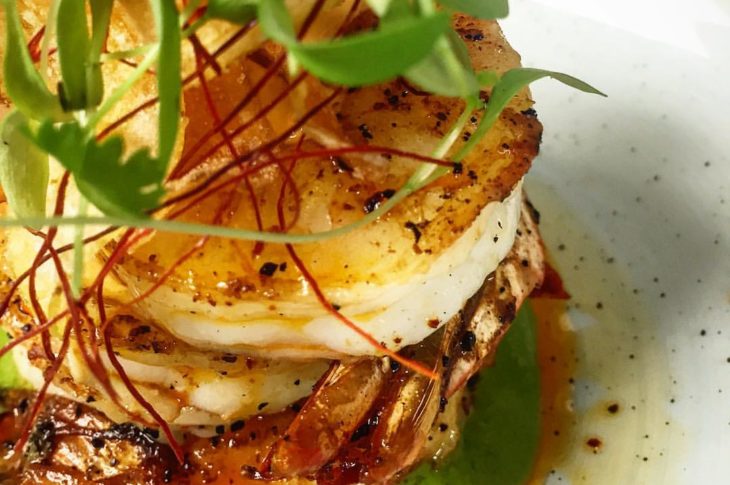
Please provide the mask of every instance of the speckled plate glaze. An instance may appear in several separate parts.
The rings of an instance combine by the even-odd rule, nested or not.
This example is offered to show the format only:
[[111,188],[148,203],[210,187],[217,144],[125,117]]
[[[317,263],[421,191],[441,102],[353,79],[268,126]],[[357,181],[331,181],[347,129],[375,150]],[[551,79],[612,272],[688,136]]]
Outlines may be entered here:
[[[609,99],[586,96],[545,81],[533,86],[538,112],[546,128],[542,153],[528,179],[528,192],[543,214],[542,230],[553,257],[573,295],[569,315],[576,332],[578,365],[574,402],[578,422],[568,452],[557,459],[546,483],[635,484],[681,484],[730,483],[730,116],[730,2],[723,0],[612,0],[513,0],[511,17],[503,24],[510,42],[523,54],[524,65],[557,69],[577,75],[608,93]],[[602,444],[594,451],[584,444],[593,437]],[[618,403],[614,413],[607,412],[607,403]]]

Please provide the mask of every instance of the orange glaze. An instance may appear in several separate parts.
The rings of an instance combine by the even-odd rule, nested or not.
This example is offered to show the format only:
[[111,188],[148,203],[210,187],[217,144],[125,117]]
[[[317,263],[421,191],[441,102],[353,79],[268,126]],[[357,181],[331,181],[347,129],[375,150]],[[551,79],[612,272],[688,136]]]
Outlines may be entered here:
[[573,379],[576,367],[575,346],[575,336],[570,327],[567,315],[567,306],[565,300],[534,298],[530,300],[536,317],[538,328],[538,360],[541,378],[541,436],[536,459],[530,479],[525,482],[531,484],[542,484],[557,462],[561,461],[571,450],[576,422],[576,417],[572,407]]

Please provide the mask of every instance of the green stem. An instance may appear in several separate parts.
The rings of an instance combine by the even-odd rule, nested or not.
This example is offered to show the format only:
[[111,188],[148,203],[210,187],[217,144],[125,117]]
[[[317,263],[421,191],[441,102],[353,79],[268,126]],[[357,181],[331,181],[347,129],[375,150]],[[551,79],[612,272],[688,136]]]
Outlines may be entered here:
[[462,161],[475,147],[497,120],[500,113],[494,115],[490,115],[485,111],[476,130],[474,132],[467,143],[464,144],[454,156],[455,161]]
[[96,107],[102,102],[104,93],[104,83],[100,60],[104,45],[107,38],[110,25],[112,6],[112,2],[105,0],[91,0],[92,20],[92,35],[85,65],[86,69],[87,93],[87,107]]
[[0,227],[17,227],[21,226],[44,227],[74,227],[87,225],[98,226],[125,227],[143,229],[150,229],[164,232],[202,236],[209,236],[241,240],[258,241],[283,244],[290,243],[295,244],[312,243],[343,235],[376,219],[394,205],[386,203],[382,205],[378,209],[356,222],[333,230],[311,234],[291,234],[238,229],[230,227],[165,220],[149,219],[142,219],[131,217],[108,217],[86,216],[60,217],[25,217],[12,219],[0,218]]
[[[450,149],[457,140],[467,123],[475,107],[472,102],[467,102],[466,106],[460,117],[446,136],[442,140],[439,146],[434,152],[434,158],[444,158]],[[424,165],[414,173],[406,184],[406,186],[415,187],[415,191],[429,184],[449,172],[449,168],[436,165]],[[454,158],[455,161],[461,161],[461,158]]]
[[[84,230],[84,225],[75,226],[73,245],[73,270],[71,284],[72,293],[75,298],[79,298],[81,294],[82,278],[83,280],[84,246],[83,240]],[[88,209],[88,202],[82,194],[79,194],[79,206],[78,213],[80,217],[85,217]]]
[[435,13],[436,9],[433,0],[419,0],[418,3],[421,10],[425,15],[430,15],[434,13]]
[[89,51],[89,56],[88,61],[94,63],[98,61],[104,48],[104,46],[108,33],[112,9],[112,3],[107,0],[91,0],[93,20],[92,29],[92,36]]
[[140,56],[145,55],[152,49],[155,47],[155,44],[147,44],[131,49],[102,54],[100,59],[103,61],[112,61],[132,58]]
[[49,81],[47,71],[48,73],[48,64],[50,53],[51,40],[54,36],[56,23],[60,4],[60,0],[52,0],[49,6],[48,13],[46,20],[46,28],[41,46],[40,67],[40,74],[47,85]]
[[469,80],[464,77],[464,69],[455,52],[448,38],[443,34],[437,41],[435,47],[437,54],[442,57],[447,67],[451,72],[452,78],[457,79],[459,83],[459,91],[462,97],[469,102],[476,102],[473,100],[478,99],[478,93],[473,92],[470,85]]
[[153,46],[139,65],[135,69],[131,75],[121,84],[115,90],[104,102],[100,107],[98,111],[91,116],[88,122],[88,132],[93,132],[96,126],[103,118],[123,97],[131,88],[146,72],[156,61],[158,57],[160,49],[160,45],[158,44]]

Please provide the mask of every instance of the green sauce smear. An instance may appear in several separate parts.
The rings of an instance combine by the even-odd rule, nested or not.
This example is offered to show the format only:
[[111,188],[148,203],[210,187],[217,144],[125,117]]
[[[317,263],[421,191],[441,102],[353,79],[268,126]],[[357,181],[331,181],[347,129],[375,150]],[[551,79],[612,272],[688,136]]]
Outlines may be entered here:
[[460,445],[437,470],[429,464],[421,465],[405,479],[404,485],[515,485],[523,483],[531,476],[540,437],[540,375],[537,360],[537,321],[529,304],[525,304],[498,349],[495,365],[483,371],[475,393],[475,407],[464,425]]

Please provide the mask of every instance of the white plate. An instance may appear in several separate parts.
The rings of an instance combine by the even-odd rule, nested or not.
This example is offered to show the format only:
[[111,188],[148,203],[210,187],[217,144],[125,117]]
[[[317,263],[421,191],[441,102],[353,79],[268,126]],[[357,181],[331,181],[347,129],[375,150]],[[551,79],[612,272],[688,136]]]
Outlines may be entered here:
[[[503,24],[510,41],[523,56],[524,65],[555,69],[577,75],[608,93],[608,100],[584,95],[545,80],[532,88],[545,133],[542,152],[528,179],[528,193],[543,213],[543,235],[572,294],[571,315],[577,334],[579,359],[575,403],[579,420],[571,452],[556,464],[548,483],[631,484],[681,484],[730,483],[730,168],[730,2],[723,0],[611,0],[513,0],[511,17]],[[597,455],[590,452],[583,442],[594,435],[604,443]],[[621,410],[613,416],[605,412],[605,402],[618,401]]]

